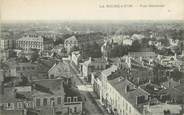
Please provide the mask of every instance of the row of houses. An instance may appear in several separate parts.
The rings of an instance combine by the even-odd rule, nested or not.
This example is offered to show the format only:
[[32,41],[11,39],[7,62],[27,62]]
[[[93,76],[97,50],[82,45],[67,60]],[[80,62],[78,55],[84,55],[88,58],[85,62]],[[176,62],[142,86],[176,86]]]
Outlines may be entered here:
[[[33,81],[30,85],[22,86],[7,87],[3,87],[3,92],[1,92],[1,100],[2,100],[0,104],[2,113],[9,111],[25,110],[29,111],[30,110],[35,110],[35,114],[39,115],[40,114],[48,109],[50,109],[46,115],[55,114],[57,113],[62,114],[81,114],[82,112],[82,99],[80,95],[76,90],[77,89],[69,88],[68,84],[66,84],[64,79],[60,79],[54,80],[47,79],[43,80]],[[23,114],[26,115],[28,114]]]
[[[66,63],[62,62],[56,63],[52,65],[51,65],[50,69],[46,69],[48,70],[43,72],[46,73],[44,78],[39,77],[37,72],[39,71],[40,65],[42,63],[45,67],[44,61],[38,64],[34,63],[14,63],[12,67],[6,65],[8,69],[2,68],[1,74],[1,78],[2,78],[0,83],[1,87],[0,92],[0,100],[2,100],[0,103],[1,108],[0,112],[7,115],[11,115],[13,110],[16,114],[23,115],[27,115],[31,114],[40,115],[44,114],[47,115],[55,114],[59,115],[64,114],[82,114],[83,106],[82,108],[83,103],[81,95],[76,87],[74,86],[72,77],[68,75],[69,71],[69,68],[68,68]],[[7,73],[15,72],[17,74],[11,74],[14,76],[8,75],[9,76],[6,75],[4,70],[11,70]],[[36,78],[34,78],[32,74],[35,74]],[[26,73],[29,72],[30,74]],[[23,74],[18,74],[21,73]]]

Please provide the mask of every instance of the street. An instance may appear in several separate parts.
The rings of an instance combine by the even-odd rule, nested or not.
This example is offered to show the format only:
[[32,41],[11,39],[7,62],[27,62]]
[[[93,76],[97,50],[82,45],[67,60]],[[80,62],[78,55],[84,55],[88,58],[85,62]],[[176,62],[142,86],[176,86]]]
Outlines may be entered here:
[[71,68],[71,74],[75,77],[73,78],[80,92],[83,97],[84,103],[84,110],[86,113],[86,115],[104,115],[104,111],[99,107],[98,106],[95,101],[95,99],[96,98],[92,97],[93,96],[89,93],[92,92],[92,87],[89,85],[83,84],[83,83],[79,77],[77,69],[76,71],[75,69],[69,61],[67,61],[68,65],[69,63]]

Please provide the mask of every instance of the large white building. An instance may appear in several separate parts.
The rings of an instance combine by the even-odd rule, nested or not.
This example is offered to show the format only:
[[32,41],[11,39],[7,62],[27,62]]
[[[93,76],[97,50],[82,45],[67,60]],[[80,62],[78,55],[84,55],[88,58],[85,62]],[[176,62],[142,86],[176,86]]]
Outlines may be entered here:
[[16,41],[16,48],[20,48],[25,50],[32,49],[44,50],[51,49],[53,46],[53,40],[51,39],[46,38],[42,36],[34,35],[26,35]]

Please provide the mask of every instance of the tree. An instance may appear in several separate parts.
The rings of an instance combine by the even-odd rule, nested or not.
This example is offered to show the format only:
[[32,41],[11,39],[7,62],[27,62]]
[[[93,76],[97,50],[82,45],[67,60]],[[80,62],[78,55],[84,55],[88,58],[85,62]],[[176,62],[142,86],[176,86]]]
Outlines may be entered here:
[[102,56],[101,52],[101,48],[97,43],[96,41],[92,41],[94,42],[87,43],[83,45],[81,49],[82,51],[82,55],[86,57],[88,57],[97,58]]
[[173,80],[177,81],[181,79],[182,79],[183,75],[184,74],[177,69],[176,69],[172,71],[170,75],[171,78],[173,78]]
[[31,61],[33,62],[37,60],[39,56],[39,51],[36,49],[31,49],[33,52],[31,56]]
[[139,40],[135,40],[134,42],[133,40],[132,46],[130,48],[131,51],[137,51],[141,48],[141,44],[140,44]]

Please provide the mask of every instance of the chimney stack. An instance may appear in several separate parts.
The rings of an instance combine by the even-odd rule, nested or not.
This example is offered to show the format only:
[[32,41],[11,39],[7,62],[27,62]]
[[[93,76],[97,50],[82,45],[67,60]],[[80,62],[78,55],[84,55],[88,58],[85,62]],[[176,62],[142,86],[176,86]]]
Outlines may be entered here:
[[136,96],[136,105],[138,105],[138,96]]

